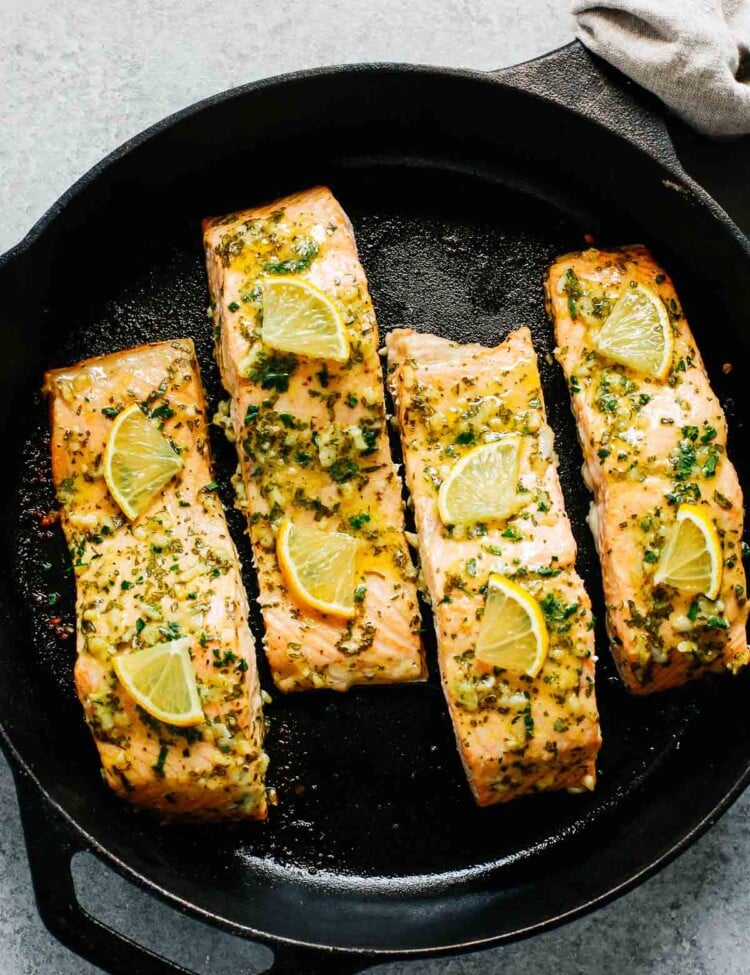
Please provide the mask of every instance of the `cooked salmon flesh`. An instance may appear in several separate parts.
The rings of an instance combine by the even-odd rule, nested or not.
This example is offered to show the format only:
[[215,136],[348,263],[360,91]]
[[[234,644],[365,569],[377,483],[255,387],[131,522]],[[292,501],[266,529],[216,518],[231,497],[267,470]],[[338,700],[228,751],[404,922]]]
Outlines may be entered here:
[[[94,359],[47,373],[45,387],[50,399],[52,436],[52,470],[76,580],[77,652],[75,685],[100,756],[104,779],[118,795],[137,806],[157,809],[162,815],[207,819],[266,818],[263,719],[253,639],[247,621],[248,611],[239,562],[213,482],[203,391],[191,339],[150,345]],[[104,450],[117,415],[135,403],[173,444],[183,461],[181,470],[133,522],[124,516],[109,491],[102,471]],[[135,703],[117,677],[113,664],[116,657],[187,636],[205,721],[185,729],[160,722]]]
[[[396,405],[405,461],[407,485],[413,499],[422,568],[435,619],[442,681],[464,767],[477,803],[482,806],[507,801],[521,795],[555,789],[592,790],[595,784],[595,761],[600,741],[594,682],[594,643],[590,602],[574,567],[576,551],[558,480],[551,430],[547,424],[537,364],[528,328],[520,328],[496,348],[457,344],[439,337],[402,328],[388,336],[388,379]],[[445,525],[440,517],[439,488],[451,469],[479,445],[500,440],[516,434],[521,442],[517,507],[508,518],[469,525]],[[540,603],[549,635],[549,654],[536,677],[487,664],[475,655],[488,580],[494,572],[510,579]]]
[[[621,677],[632,693],[642,694],[672,688],[709,671],[739,671],[749,659],[746,635],[748,609],[742,560],[743,498],[735,469],[727,455],[727,427],[724,412],[712,389],[697,345],[668,274],[642,245],[611,251],[592,249],[563,256],[550,267],[547,285],[549,310],[554,323],[558,359],[566,375],[584,459],[584,477],[593,495],[589,520],[601,561],[610,643]],[[630,288],[647,289],[665,309],[674,349],[660,379],[599,354],[596,340],[616,301]],[[680,508],[688,504],[717,529],[721,582],[717,599],[655,581],[656,572]]]
[[[343,691],[354,685],[422,680],[425,676],[414,568],[405,537],[401,485],[389,451],[375,315],[349,220],[327,188],[319,187],[262,206],[204,222],[204,236],[218,359],[223,384],[231,396],[224,420],[238,451],[240,503],[246,511],[260,586],[260,603],[265,623],[265,648],[276,685],[284,692],[321,688]],[[277,534],[283,522],[346,534],[357,540],[355,616],[349,619],[319,612],[289,589],[276,553]],[[271,349],[260,340],[265,285],[269,278],[300,281],[312,286],[333,304],[345,326],[349,349],[346,361],[332,361]]]

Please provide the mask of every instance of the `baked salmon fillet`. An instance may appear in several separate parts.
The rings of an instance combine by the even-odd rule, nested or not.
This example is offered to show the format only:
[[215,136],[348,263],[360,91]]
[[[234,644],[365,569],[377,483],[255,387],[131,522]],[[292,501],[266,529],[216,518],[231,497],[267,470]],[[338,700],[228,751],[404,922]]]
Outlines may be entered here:
[[[521,795],[555,789],[592,790],[595,784],[595,760],[601,742],[595,694],[593,619],[589,600],[574,566],[576,550],[557,475],[552,432],[547,424],[537,364],[528,328],[520,328],[495,348],[460,344],[404,328],[387,336],[388,374],[403,445],[407,484],[413,500],[423,575],[434,613],[442,681],[464,767],[477,803],[482,806],[507,801]],[[442,524],[438,488],[452,467],[478,446],[509,436],[520,436],[518,507],[508,519],[465,526]],[[476,658],[475,650],[485,606],[485,590],[493,572],[508,577],[540,603],[549,635],[549,652],[540,672],[533,677],[488,664]]]
[[[584,458],[584,478],[593,495],[589,521],[601,562],[610,644],[621,677],[632,693],[643,694],[672,688],[709,671],[739,671],[749,660],[745,626],[748,614],[742,558],[743,500],[736,472],[726,453],[727,431],[724,413],[710,385],[702,359],[670,278],[643,246],[635,246],[613,251],[588,250],[563,256],[550,267],[547,284],[549,312],[554,322],[558,359],[566,375]],[[665,307],[674,346],[662,380],[602,357],[595,347],[596,338],[617,299],[629,287],[648,289]],[[662,555],[682,505],[690,505],[700,518],[714,524],[720,545],[718,560],[721,582],[716,600],[654,581]]]
[[[204,236],[217,353],[223,384],[232,397],[223,417],[229,437],[237,442],[239,503],[246,510],[260,586],[260,602],[266,628],[265,649],[277,687],[285,692],[322,688],[344,691],[356,684],[406,682],[425,679],[415,571],[405,537],[401,484],[391,457],[387,433],[376,319],[348,218],[328,189],[319,187],[240,213],[204,221]],[[348,619],[315,610],[287,585],[276,552],[278,531],[289,519],[293,525],[347,534],[357,539],[355,616]],[[345,326],[349,348],[347,360],[339,362],[274,351],[260,341],[264,288],[269,276],[311,284],[334,304]]]
[[[77,655],[74,674],[76,689],[99,752],[104,779],[119,796],[140,807],[156,809],[163,815],[208,819],[266,818],[264,778],[267,758],[262,749],[264,727],[255,655],[239,561],[213,484],[203,389],[191,339],[149,345],[94,359],[48,373],[45,382],[51,410],[53,476],[60,504],[61,521],[73,562],[76,583]],[[110,494],[103,473],[103,454],[116,416],[136,402],[182,455],[183,468],[131,523]],[[112,663],[118,655],[187,636],[205,721],[185,729],[165,724],[142,709],[119,681]]]

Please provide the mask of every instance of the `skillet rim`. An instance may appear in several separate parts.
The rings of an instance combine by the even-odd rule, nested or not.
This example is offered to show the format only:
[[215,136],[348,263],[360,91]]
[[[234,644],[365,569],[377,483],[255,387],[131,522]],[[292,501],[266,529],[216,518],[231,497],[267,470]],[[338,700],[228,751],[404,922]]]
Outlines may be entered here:
[[[19,242],[0,256],[0,272],[11,267],[14,261],[24,259],[44,234],[88,186],[114,164],[176,124],[214,106],[270,88],[314,78],[372,74],[419,75],[455,78],[520,90],[525,97],[552,104],[566,114],[586,118],[587,122],[605,131],[655,163],[678,184],[675,188],[689,193],[716,220],[750,258],[750,241],[723,208],[683,170],[676,155],[669,159],[611,126],[604,117],[568,106],[551,92],[544,94],[513,81],[514,70],[583,49],[578,40],[541,56],[495,72],[398,62],[353,63],[312,68],[264,78],[212,94],[161,119],[119,145],[75,181],[33,225]],[[445,954],[472,951],[517,940],[552,929],[597,909],[635,888],[672,861],[712,826],[732,805],[750,782],[750,753],[745,768],[722,798],[665,851],[609,890],[552,917],[509,932],[465,942],[407,949],[369,948],[320,944],[268,933],[228,919],[195,904],[146,877],[89,834],[59,802],[52,798],[36,774],[31,771],[0,719],[0,745],[8,758],[21,800],[21,775],[41,794],[36,798],[56,813],[82,851],[94,854],[128,881],[180,911],[232,933],[259,942],[364,959],[433,957]],[[665,131],[665,144],[670,145]]]

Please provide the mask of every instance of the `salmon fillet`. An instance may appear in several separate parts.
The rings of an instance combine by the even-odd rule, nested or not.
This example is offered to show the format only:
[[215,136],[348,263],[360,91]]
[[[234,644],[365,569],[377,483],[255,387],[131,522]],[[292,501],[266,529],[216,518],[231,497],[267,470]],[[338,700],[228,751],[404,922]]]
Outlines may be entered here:
[[[239,502],[246,510],[260,586],[260,602],[266,627],[265,648],[276,685],[285,692],[327,687],[342,692],[354,684],[414,681],[425,677],[414,569],[405,538],[401,485],[389,451],[376,320],[349,220],[328,189],[319,187],[243,212],[205,221],[204,238],[219,365],[224,386],[232,397],[223,421],[239,453]],[[359,539],[356,616],[350,620],[324,615],[298,601],[285,584],[275,550],[276,535],[283,518],[321,529],[344,532]],[[351,355],[341,363],[272,352],[260,342],[263,275],[298,275],[325,293],[340,312],[348,333]]]
[[[203,390],[191,339],[150,345],[94,359],[48,373],[45,382],[51,409],[53,478],[61,505],[61,520],[73,562],[76,583],[77,657],[74,675],[77,692],[99,752],[104,779],[119,796],[138,806],[156,809],[165,816],[184,816],[200,819],[266,818],[264,729],[254,647],[239,560],[213,485]],[[102,458],[115,415],[138,402],[182,454],[184,467],[132,524],[124,517],[108,490],[102,471]],[[190,728],[175,728],[151,717],[135,703],[118,680],[112,664],[116,655],[185,635],[193,639],[191,652],[206,721]]]
[[[497,348],[456,344],[435,336],[401,329],[388,336],[388,374],[404,450],[407,484],[413,499],[422,569],[434,614],[442,681],[464,767],[478,805],[486,806],[530,793],[566,788],[578,791],[595,788],[595,759],[601,743],[594,687],[594,637],[590,602],[574,567],[576,548],[565,509],[554,459],[552,431],[547,424],[536,359],[528,328],[520,328]],[[510,519],[467,527],[442,525],[438,508],[438,489],[451,467],[474,446],[509,433],[521,433],[520,485],[526,502]],[[517,675],[475,659],[475,647],[484,607],[486,583],[493,571],[511,577],[541,603],[550,637],[549,655],[538,677]]]
[[[567,378],[584,458],[584,478],[594,496],[589,520],[601,561],[611,649],[622,678],[632,692],[642,694],[675,687],[708,671],[738,671],[749,659],[745,628],[748,614],[741,551],[743,527],[743,499],[736,472],[726,453],[727,428],[724,413],[711,388],[700,354],[670,279],[644,247],[635,246],[609,252],[592,249],[563,256],[550,267],[547,285],[549,311],[554,323],[558,358]],[[634,281],[659,295],[667,308],[674,339],[673,362],[663,382],[604,359],[595,351],[592,339],[622,289]],[[716,524],[723,551],[723,576],[719,598],[714,602],[654,583],[654,570],[681,503],[701,504]]]

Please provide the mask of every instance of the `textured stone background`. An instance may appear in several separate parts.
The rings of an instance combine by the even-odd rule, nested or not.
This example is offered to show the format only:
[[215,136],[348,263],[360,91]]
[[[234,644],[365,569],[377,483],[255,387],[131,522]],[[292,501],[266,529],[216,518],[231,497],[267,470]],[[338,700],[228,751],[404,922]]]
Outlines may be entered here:
[[[15,243],[69,184],[106,153],[150,123],[206,95],[257,78],[309,66],[366,60],[412,61],[488,69],[523,60],[568,41],[574,32],[564,0],[310,0],[304,4],[207,0],[0,0],[0,252]],[[506,970],[518,975],[745,975],[750,969],[750,827],[747,822],[750,800],[747,796],[698,844],[646,885],[598,913],[529,942],[454,959],[379,966],[381,975],[473,975]],[[135,889],[86,856],[75,867],[81,900],[103,919],[174,958],[212,975],[258,971],[268,963],[269,953],[180,916]],[[4,760],[0,757],[0,975],[66,975],[98,971],[63,949],[44,930],[35,912],[12,779]]]

